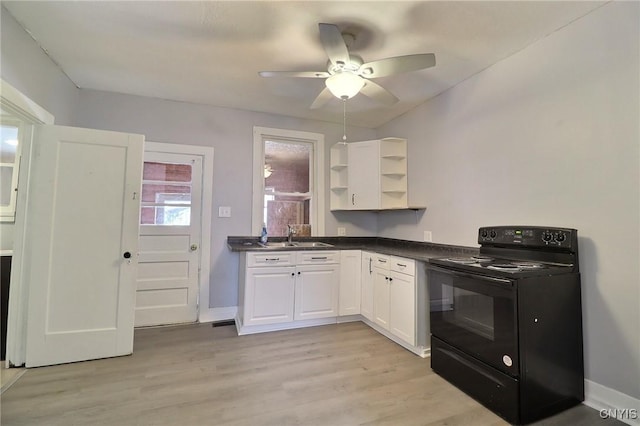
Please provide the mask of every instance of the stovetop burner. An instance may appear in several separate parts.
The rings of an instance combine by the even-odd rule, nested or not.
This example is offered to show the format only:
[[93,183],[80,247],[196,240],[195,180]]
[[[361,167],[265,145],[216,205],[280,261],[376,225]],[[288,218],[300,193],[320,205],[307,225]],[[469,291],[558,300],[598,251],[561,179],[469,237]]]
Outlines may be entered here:
[[473,264],[477,263],[490,262],[494,260],[493,258],[485,256],[472,256],[470,257],[447,258],[446,260],[452,262],[462,264]]
[[487,268],[489,269],[505,271],[519,271],[541,269],[547,267],[544,265],[539,263],[525,262],[511,262],[509,263],[497,263],[488,265]]
[[478,235],[479,251],[474,254],[453,256],[446,258],[440,258],[430,259],[430,263],[443,267],[488,276],[513,278],[554,275],[572,272],[579,272],[577,250],[577,233],[576,229],[562,228],[495,226],[480,228]]
[[566,270],[567,267],[571,267],[574,265],[556,264],[524,260],[497,258],[481,255],[476,256],[462,257],[455,257],[440,259],[434,259],[432,263],[438,263],[444,265],[457,265],[461,268],[478,271],[482,270],[487,271],[492,271],[511,275],[517,273],[531,273],[537,271],[548,273],[552,271],[557,271]]

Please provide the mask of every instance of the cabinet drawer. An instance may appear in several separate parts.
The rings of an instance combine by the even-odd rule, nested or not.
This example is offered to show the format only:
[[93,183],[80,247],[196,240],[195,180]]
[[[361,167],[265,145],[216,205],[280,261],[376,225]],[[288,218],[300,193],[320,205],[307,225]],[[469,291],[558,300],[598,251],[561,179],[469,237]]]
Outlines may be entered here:
[[247,267],[264,266],[284,266],[295,265],[295,252],[262,252],[258,253],[247,253]]
[[390,266],[390,270],[393,271],[415,276],[415,261],[411,259],[402,258],[398,257],[391,257],[389,260]]
[[330,264],[339,263],[340,256],[338,251],[302,251],[297,253],[297,265],[322,264]]
[[390,264],[391,262],[389,257],[384,255],[377,254],[373,254],[373,266],[381,269],[388,270],[390,269]]

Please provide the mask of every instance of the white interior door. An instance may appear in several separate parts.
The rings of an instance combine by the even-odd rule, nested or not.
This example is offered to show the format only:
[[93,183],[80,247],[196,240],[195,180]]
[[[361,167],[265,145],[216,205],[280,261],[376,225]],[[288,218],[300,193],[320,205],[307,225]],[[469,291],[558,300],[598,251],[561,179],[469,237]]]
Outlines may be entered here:
[[26,228],[23,250],[24,262],[23,282],[29,290],[26,356],[26,367],[40,366],[130,354],[133,350],[133,328],[135,293],[136,262],[141,172],[144,136],[57,126],[36,126],[31,157]]
[[141,211],[140,239],[135,318],[135,326],[145,326],[191,322],[195,322],[198,317],[198,304],[202,207],[202,156],[163,152],[146,152],[144,158]]

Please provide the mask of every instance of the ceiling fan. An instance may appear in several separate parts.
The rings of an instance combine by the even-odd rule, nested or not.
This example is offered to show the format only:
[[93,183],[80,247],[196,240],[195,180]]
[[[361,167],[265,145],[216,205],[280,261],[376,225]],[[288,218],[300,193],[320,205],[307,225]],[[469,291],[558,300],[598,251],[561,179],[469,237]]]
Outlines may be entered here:
[[335,24],[319,23],[320,41],[329,58],[327,71],[266,71],[258,72],[260,76],[267,77],[325,78],[326,88],[319,94],[310,107],[312,109],[320,108],[334,96],[340,99],[347,100],[359,93],[387,105],[394,105],[400,99],[370,79],[432,67],[435,65],[435,55],[432,53],[408,55],[388,58],[365,63],[362,58],[349,52],[348,48],[353,42],[355,37],[349,33],[342,34]]

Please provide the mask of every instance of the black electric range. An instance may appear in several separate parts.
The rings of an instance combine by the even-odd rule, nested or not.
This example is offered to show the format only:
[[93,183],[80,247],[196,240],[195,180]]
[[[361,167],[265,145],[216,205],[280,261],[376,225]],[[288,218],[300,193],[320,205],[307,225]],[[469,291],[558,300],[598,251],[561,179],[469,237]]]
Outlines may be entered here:
[[431,362],[433,370],[510,422],[516,424],[528,423],[550,415],[581,402],[584,398],[581,304],[577,233],[576,229],[526,226],[497,226],[480,228],[478,234],[479,256],[431,259],[427,265],[428,275],[432,351]]

